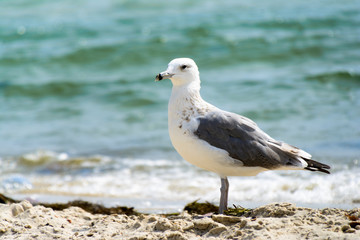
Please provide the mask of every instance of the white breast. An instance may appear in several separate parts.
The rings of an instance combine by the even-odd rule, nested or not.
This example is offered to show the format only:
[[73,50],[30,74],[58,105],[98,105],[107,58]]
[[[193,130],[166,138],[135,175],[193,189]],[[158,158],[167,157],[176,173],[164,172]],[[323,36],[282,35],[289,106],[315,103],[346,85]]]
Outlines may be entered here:
[[241,161],[231,158],[226,151],[212,146],[205,141],[198,138],[194,133],[198,126],[197,117],[215,108],[201,99],[203,101],[196,100],[197,106],[193,105],[194,101],[181,99],[172,97],[169,102],[169,108],[168,123],[170,139],[174,147],[183,158],[190,163],[200,168],[216,173],[221,176],[253,176],[266,169],[258,167],[243,167]]

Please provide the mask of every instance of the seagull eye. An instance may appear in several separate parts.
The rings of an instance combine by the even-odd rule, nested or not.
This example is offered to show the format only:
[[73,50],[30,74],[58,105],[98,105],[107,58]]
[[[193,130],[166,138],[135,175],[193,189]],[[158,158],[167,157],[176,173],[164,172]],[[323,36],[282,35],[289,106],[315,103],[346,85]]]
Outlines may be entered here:
[[186,65],[182,65],[180,66],[181,70],[185,70],[188,66]]

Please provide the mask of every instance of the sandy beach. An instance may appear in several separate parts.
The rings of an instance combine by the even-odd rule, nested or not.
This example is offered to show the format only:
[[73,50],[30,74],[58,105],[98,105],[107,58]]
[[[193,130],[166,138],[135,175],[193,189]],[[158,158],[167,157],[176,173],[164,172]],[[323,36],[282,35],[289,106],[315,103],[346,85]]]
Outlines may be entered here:
[[0,204],[0,239],[130,239],[134,240],[141,239],[288,239],[360,239],[360,208],[345,210],[333,208],[315,209],[297,207],[293,204],[287,203],[274,203],[253,209],[240,217],[221,215],[203,215],[189,214],[186,210],[178,215],[144,214],[127,215],[123,214],[112,214],[108,215],[98,214],[92,214],[78,207],[72,207],[59,211],[39,205],[34,206],[26,200],[19,203],[5,204]]

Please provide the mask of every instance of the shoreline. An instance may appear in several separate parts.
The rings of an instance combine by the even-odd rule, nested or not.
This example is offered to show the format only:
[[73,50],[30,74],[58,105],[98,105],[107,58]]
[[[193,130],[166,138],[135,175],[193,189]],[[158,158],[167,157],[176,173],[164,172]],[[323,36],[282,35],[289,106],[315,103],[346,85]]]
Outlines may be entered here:
[[[129,198],[123,199],[116,197],[85,196],[71,195],[36,194],[8,194],[6,196],[16,201],[29,200],[32,204],[51,203],[66,203],[74,201],[86,201],[92,203],[100,204],[106,207],[111,207],[122,206],[131,207],[142,213],[149,214],[165,214],[177,212],[181,212],[189,201],[181,200],[173,201],[175,200],[155,199],[141,199]],[[356,208],[360,208],[360,202],[348,203],[311,203],[288,201],[300,207],[316,209],[329,208],[338,208],[346,210],[350,210]],[[256,208],[271,203],[267,201],[240,201],[241,206],[249,208]],[[229,200],[229,206],[233,206],[234,201]],[[202,199],[198,199],[198,201],[203,202],[207,200]],[[1,202],[1,196],[0,198],[0,204]]]
[[174,214],[147,214],[135,212],[126,215],[115,212],[108,212],[108,214],[93,214],[78,207],[71,206],[62,210],[56,210],[40,205],[33,206],[29,201],[25,200],[17,203],[0,204],[0,239],[127,239],[131,240],[142,239],[306,239],[360,239],[360,208],[355,208],[351,210],[346,210],[335,208],[314,209],[301,207],[297,207],[290,203],[272,203],[249,210],[243,211],[241,216],[235,216],[211,214],[200,215],[186,211]]

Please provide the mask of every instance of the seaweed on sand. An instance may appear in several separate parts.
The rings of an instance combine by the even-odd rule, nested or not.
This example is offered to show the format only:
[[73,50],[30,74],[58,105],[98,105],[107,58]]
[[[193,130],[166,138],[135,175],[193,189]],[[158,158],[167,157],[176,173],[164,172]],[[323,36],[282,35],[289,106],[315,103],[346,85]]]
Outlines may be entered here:
[[38,204],[41,205],[45,207],[51,208],[54,210],[62,210],[71,207],[78,207],[83,209],[84,210],[93,214],[102,214],[107,215],[116,214],[135,215],[139,215],[139,213],[135,211],[133,207],[115,206],[117,207],[106,207],[100,204],[97,204],[86,201],[78,200],[74,200],[76,201],[71,201],[67,203],[42,203]]
[[[76,201],[71,201],[67,203],[31,203],[34,205],[40,205],[48,208],[52,208],[54,210],[63,210],[70,207],[77,207],[81,208],[86,211],[93,214],[102,214],[107,215],[116,214],[135,215],[139,215],[141,214],[136,211],[135,211],[133,207],[115,206],[117,207],[106,207],[100,204],[97,204],[86,201],[78,200],[74,200]],[[0,204],[8,204],[21,202],[11,198],[4,196],[6,195],[0,194]]]
[[[184,210],[188,211],[191,214],[196,214],[203,215],[211,213],[216,214],[218,213],[219,207],[211,203],[207,202],[203,203],[199,203],[197,199],[196,201],[190,203],[185,206]],[[227,208],[229,209],[224,212],[225,215],[234,216],[242,216],[246,213],[248,213],[252,210],[237,206],[234,205],[234,208]]]

